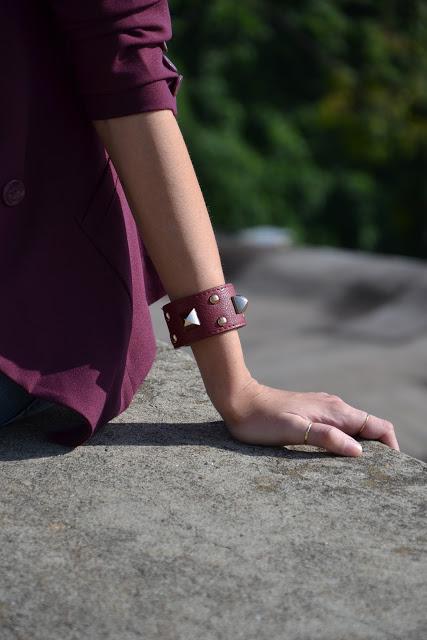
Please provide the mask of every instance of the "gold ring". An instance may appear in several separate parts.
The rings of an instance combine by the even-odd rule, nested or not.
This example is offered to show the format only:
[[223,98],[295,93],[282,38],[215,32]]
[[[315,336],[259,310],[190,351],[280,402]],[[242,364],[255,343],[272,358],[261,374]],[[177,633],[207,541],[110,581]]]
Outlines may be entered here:
[[357,437],[362,431],[366,425],[369,417],[371,416],[369,415],[371,414],[367,413],[364,421],[361,427],[356,434]]
[[304,436],[304,444],[307,444],[308,435],[313,423],[310,420],[309,423],[306,429]]

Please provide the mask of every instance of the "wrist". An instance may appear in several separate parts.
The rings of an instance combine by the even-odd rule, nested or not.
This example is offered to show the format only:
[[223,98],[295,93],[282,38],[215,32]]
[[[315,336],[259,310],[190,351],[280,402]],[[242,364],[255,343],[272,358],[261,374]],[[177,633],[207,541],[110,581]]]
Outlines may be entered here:
[[237,294],[233,283],[224,283],[173,300],[162,307],[174,348],[189,345],[199,368],[207,392],[213,404],[222,415],[229,415],[233,413],[233,398],[252,377],[245,364],[238,329],[244,327],[246,323],[244,312],[248,303],[247,297]]
[[219,392],[230,393],[240,386],[243,378],[248,378],[250,374],[245,362],[238,331],[234,330],[220,334],[214,335],[195,342],[191,346],[192,352],[197,364],[208,392],[213,393],[217,390]]
[[245,387],[255,380],[245,363],[239,336],[237,331],[231,331],[218,335],[209,337],[194,343],[191,347],[208,395],[212,403],[223,418],[232,420],[237,412],[237,399]]
[[260,383],[256,380],[248,371],[246,375],[242,377],[239,384],[235,384],[231,392],[210,394],[210,398],[214,406],[223,419],[230,431],[234,428],[238,426],[248,410],[248,398],[255,396]]

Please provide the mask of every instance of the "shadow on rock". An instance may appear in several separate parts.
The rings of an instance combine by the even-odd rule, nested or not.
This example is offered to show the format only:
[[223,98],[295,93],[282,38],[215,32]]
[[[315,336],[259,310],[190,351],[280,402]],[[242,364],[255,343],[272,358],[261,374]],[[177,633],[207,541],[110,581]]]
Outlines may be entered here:
[[[307,446],[304,451],[281,446],[273,447],[247,445],[231,438],[227,429],[222,421],[203,423],[109,423],[99,428],[91,439],[81,447],[136,446],[153,446],[158,447],[181,446],[192,446],[209,447],[237,452],[246,456],[262,456],[305,460],[315,458],[337,457],[333,453],[313,448],[312,452]],[[17,426],[11,425],[1,431],[2,447],[0,454],[0,461],[60,456],[66,455],[75,449],[48,442],[45,438],[46,428],[41,429],[32,422]],[[291,445],[296,448],[301,445]]]

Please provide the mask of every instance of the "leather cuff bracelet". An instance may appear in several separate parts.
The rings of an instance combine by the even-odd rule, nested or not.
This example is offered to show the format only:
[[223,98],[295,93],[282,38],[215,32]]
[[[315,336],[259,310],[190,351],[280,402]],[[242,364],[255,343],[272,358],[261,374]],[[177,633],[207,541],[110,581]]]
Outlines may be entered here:
[[242,327],[246,325],[246,321],[244,313],[247,307],[248,301],[244,296],[237,295],[233,283],[226,283],[194,294],[171,301],[162,307],[167,325],[169,329],[171,342],[175,348],[186,346],[200,339]]

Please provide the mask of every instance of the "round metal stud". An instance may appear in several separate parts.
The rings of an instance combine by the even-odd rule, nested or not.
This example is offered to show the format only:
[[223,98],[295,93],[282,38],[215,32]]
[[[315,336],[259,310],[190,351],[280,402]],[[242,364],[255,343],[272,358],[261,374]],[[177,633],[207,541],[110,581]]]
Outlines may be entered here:
[[21,180],[17,179],[13,179],[5,184],[2,191],[3,200],[6,205],[11,206],[15,206],[21,203],[25,196],[25,185]]
[[170,320],[170,316],[169,312],[166,312],[165,315],[167,320]]
[[218,295],[216,294],[212,294],[209,298],[209,302],[212,304],[214,304],[218,303],[220,299]]
[[176,335],[174,334],[173,333],[172,338],[173,342],[176,343],[178,339]]
[[222,316],[217,319],[217,324],[221,326],[222,326],[227,323],[227,318],[224,316]]

